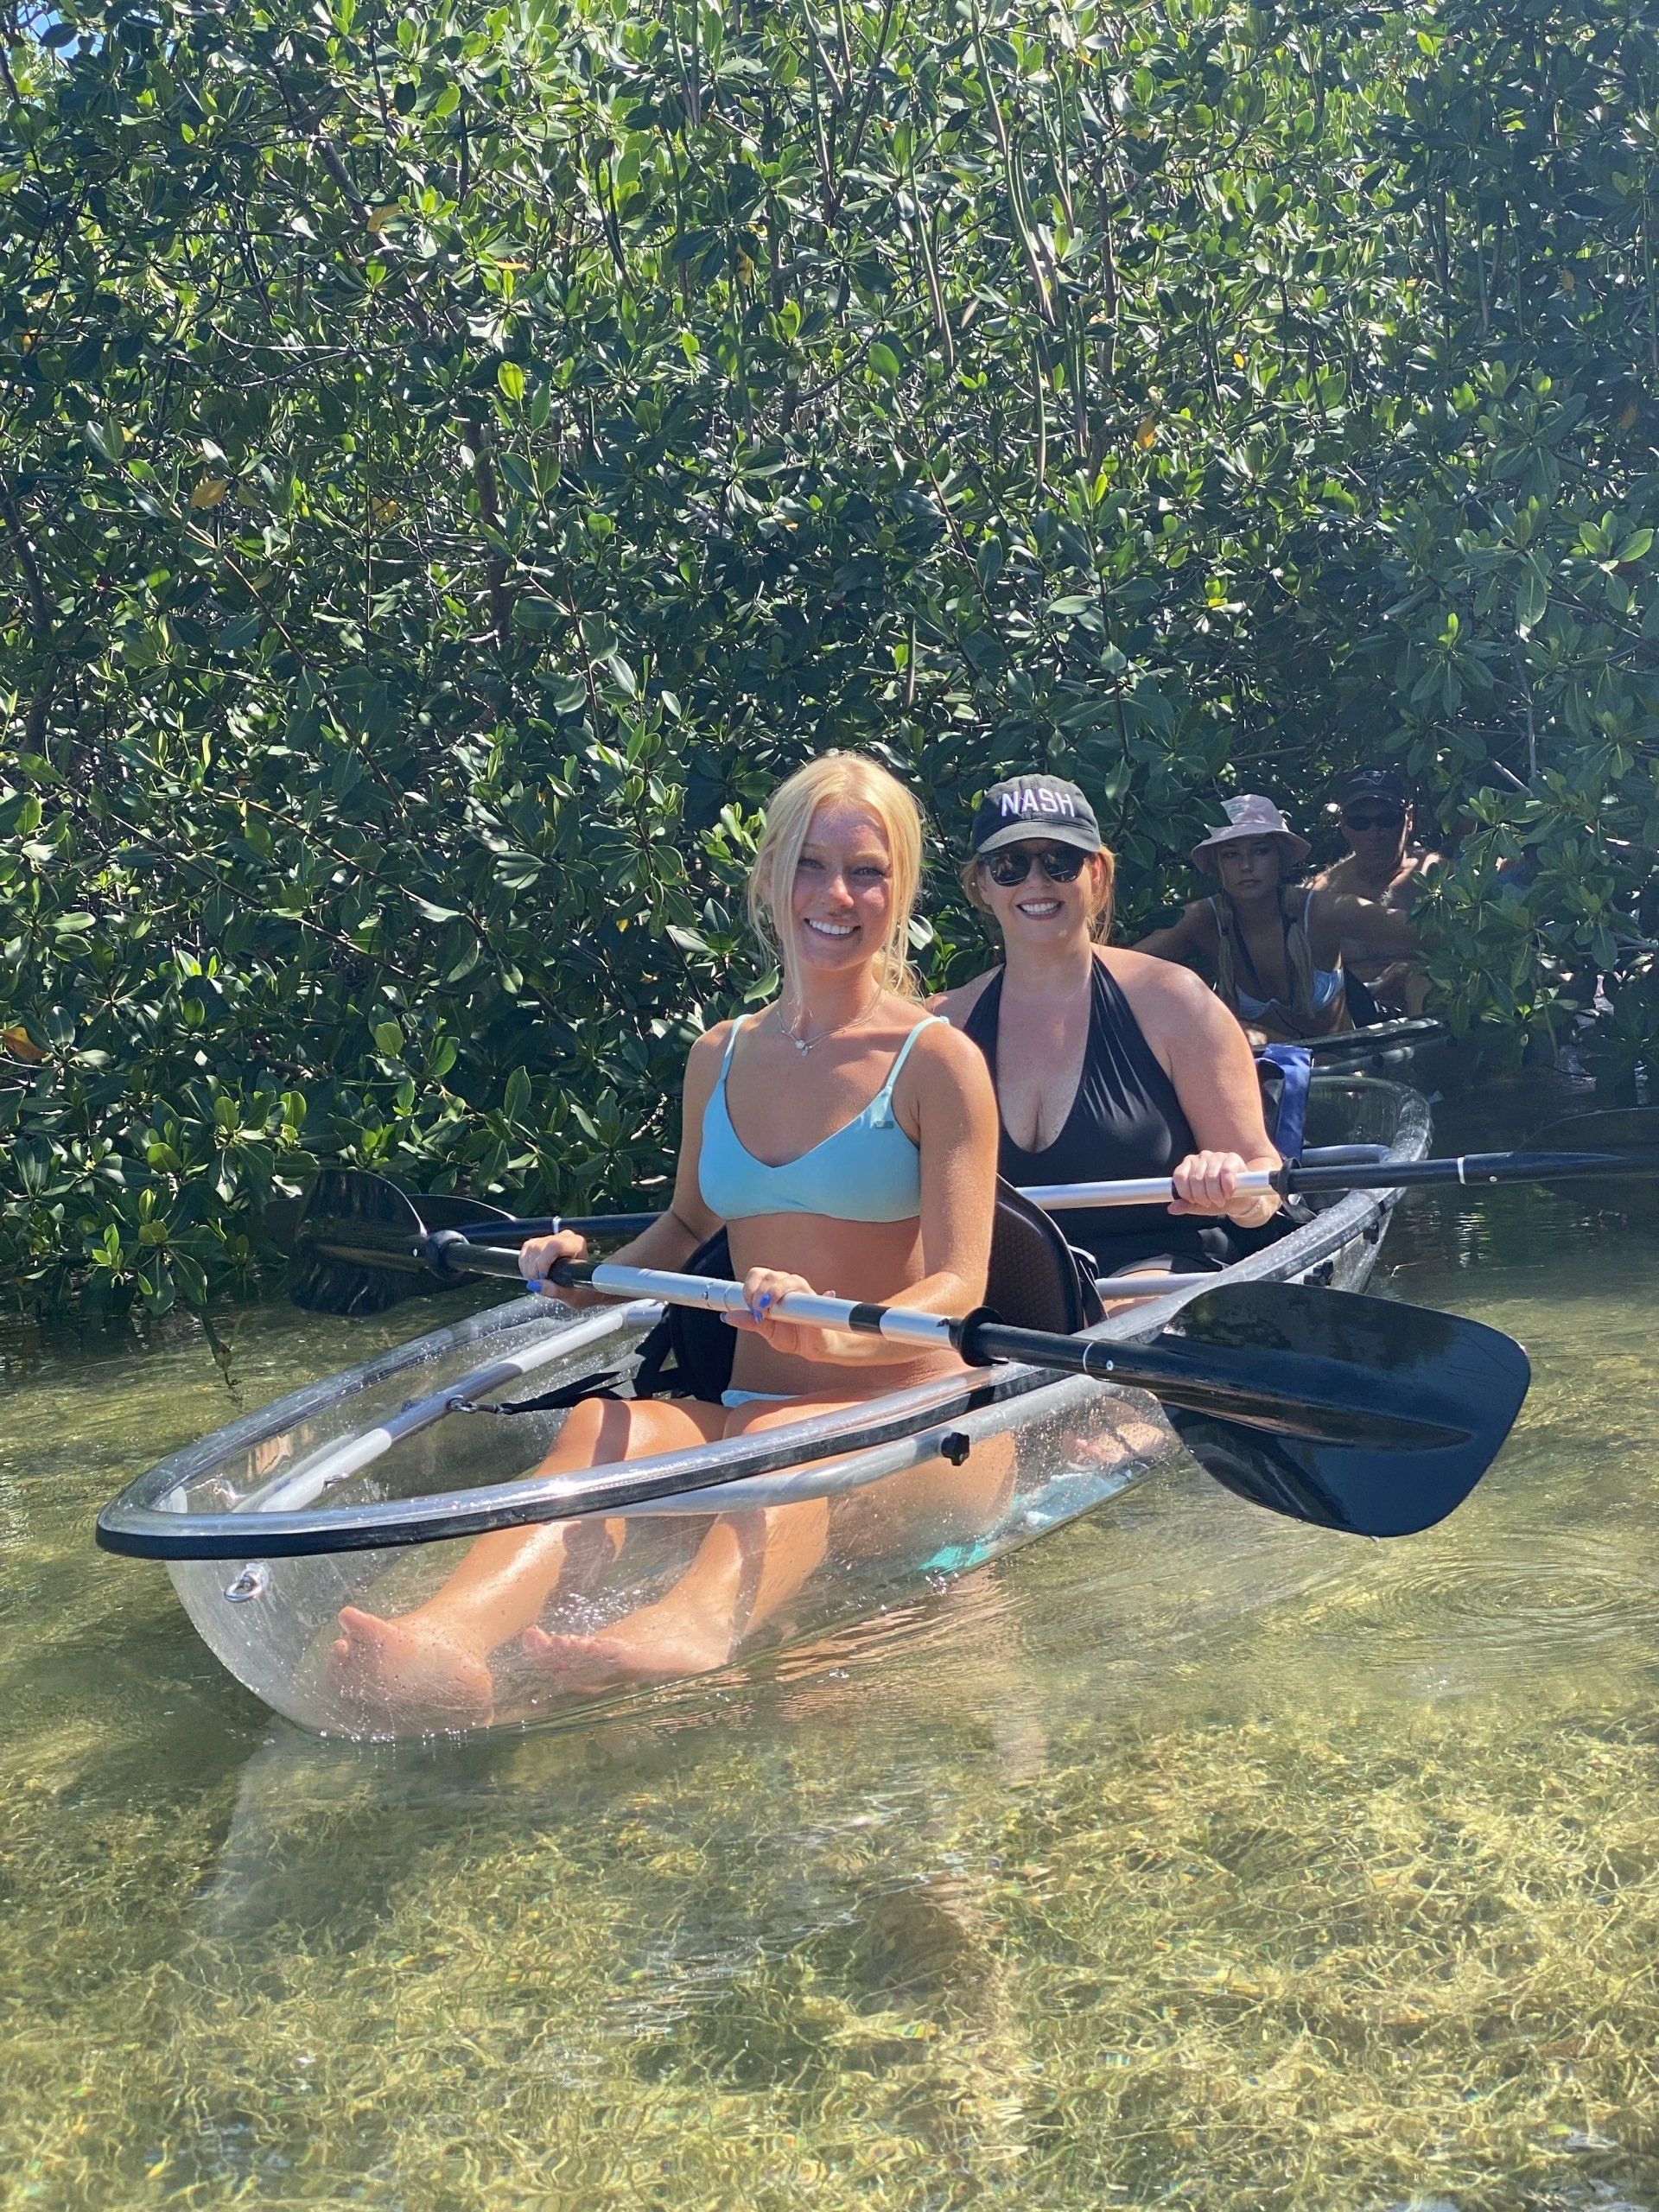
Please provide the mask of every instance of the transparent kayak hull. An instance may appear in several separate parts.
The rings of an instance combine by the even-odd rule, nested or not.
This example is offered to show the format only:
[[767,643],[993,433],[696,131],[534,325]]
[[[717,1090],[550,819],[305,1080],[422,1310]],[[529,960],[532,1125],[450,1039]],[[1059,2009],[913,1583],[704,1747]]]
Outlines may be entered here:
[[1439,1082],[1459,1049],[1446,1022],[1432,1017],[1402,1017],[1310,1041],[1316,1076],[1370,1074],[1427,1088],[1431,1080]]
[[[265,1408],[153,1467],[104,1510],[99,1540],[111,1548],[163,1557],[192,1623],[224,1666],[276,1712],[317,1732],[380,1738],[463,1726],[522,1724],[594,1702],[517,1639],[493,1654],[488,1700],[466,1707],[367,1694],[334,1657],[340,1608],[356,1605],[383,1619],[404,1616],[448,1580],[480,1539],[515,1547],[571,1518],[569,1487],[535,1474],[565,1416],[556,1410],[507,1418],[488,1408],[626,1362],[653,1317],[641,1306],[577,1317],[543,1299],[518,1298],[435,1332]],[[540,1618],[549,1632],[591,1633],[658,1598],[684,1568],[717,1516],[795,1506],[815,1514],[820,1557],[798,1592],[738,1654],[813,1634],[993,1560],[1105,1503],[1179,1449],[1154,1400],[1096,1382],[1007,1367],[920,1386],[847,1415],[791,1426],[790,1447],[815,1454],[800,1465],[729,1478],[726,1467],[756,1457],[753,1438],[615,1471],[620,1482],[696,1480],[702,1486],[627,1505],[597,1507],[582,1477],[584,1514],[626,1520],[627,1538],[613,1559],[601,1542],[581,1547]],[[1395,1194],[1367,1191],[1341,1197],[1306,1224],[1215,1281],[1302,1281],[1357,1290],[1370,1278]],[[1383,1144],[1401,1161],[1425,1155],[1428,1109],[1416,1092],[1367,1077],[1320,1077],[1314,1083],[1309,1144]],[[1179,1315],[1179,1296],[1121,1311],[1097,1334],[1147,1338]],[[216,1556],[178,1557],[194,1543]],[[878,1415],[887,1439],[867,1440]]]

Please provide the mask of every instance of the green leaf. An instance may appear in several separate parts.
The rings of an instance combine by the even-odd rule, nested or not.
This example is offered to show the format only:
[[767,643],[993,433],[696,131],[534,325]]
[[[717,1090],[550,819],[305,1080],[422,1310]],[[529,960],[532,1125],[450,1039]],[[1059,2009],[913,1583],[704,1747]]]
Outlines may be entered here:
[[500,474],[515,493],[521,498],[533,499],[537,494],[533,475],[516,454],[501,451],[496,457]]
[[868,358],[871,364],[880,374],[890,381],[897,382],[901,372],[899,356],[889,345],[878,340],[870,346]]
[[526,592],[520,594],[514,604],[513,624],[516,629],[529,634],[543,634],[563,626],[567,619],[563,612],[554,601]]
[[1521,629],[1530,631],[1541,620],[1548,605],[1548,579],[1537,556],[1530,553],[1524,557],[1516,594],[1516,618]]
[[496,382],[502,393],[509,399],[515,402],[522,400],[526,386],[526,379],[523,367],[515,361],[506,360],[499,365],[496,374]]
[[547,696],[555,712],[561,715],[572,715],[582,712],[589,703],[587,685],[582,677],[572,674],[554,677],[549,685]]
[[459,983],[474,972],[481,957],[482,947],[475,934],[468,931],[459,936],[442,970],[444,981],[450,983]]

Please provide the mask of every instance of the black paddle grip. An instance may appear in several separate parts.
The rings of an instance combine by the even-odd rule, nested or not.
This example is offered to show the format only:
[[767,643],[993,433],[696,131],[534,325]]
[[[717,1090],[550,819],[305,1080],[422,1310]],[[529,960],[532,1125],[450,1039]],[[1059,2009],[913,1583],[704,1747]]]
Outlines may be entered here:
[[440,1230],[428,1232],[416,1249],[441,1281],[457,1283],[468,1275],[481,1275],[522,1281],[516,1250],[474,1243],[458,1230]]
[[[980,1306],[952,1323],[950,1332],[950,1344],[969,1366],[987,1367],[1020,1358],[1020,1351],[996,1346],[995,1332],[1007,1332],[1001,1314],[988,1306]],[[1016,1332],[1027,1343],[1033,1340],[1033,1332]]]

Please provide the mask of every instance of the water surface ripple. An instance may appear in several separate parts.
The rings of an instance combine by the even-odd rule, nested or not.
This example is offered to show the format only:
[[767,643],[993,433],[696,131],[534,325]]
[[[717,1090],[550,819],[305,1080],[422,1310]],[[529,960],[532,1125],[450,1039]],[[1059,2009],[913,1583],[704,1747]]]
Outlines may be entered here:
[[[1497,1323],[1527,1343],[1537,1380],[1514,1440],[1465,1508],[1439,1530],[1393,1546],[1357,1543],[1274,1520],[1173,1467],[997,1567],[801,1648],[552,1732],[401,1747],[316,1742],[268,1719],[197,1645],[160,1570],[94,1553],[93,1510],[133,1470],[237,1409],[191,1327],[5,1339],[0,1427],[0,2207],[377,2207],[389,2212],[976,2207],[1496,2212],[1659,2205],[1659,1519],[1655,1511],[1659,1210],[1517,1190],[1413,1205],[1389,1239],[1384,1287]],[[267,1310],[227,1321],[246,1406],[341,1362],[328,1325]],[[1495,1142],[1500,1097],[1447,1139]],[[399,1333],[398,1316],[353,1331],[353,1357]]]

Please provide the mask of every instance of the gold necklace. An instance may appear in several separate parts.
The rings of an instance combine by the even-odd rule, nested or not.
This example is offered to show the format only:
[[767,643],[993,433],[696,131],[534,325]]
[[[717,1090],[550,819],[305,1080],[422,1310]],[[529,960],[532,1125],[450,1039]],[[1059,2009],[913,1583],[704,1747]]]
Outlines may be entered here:
[[849,1023],[825,1028],[814,1037],[802,1038],[783,1016],[781,1000],[777,1009],[779,1025],[784,1035],[804,1058],[827,1038],[835,1034],[849,1033],[862,1023],[879,1003],[882,995],[882,987],[879,982],[869,1001]]

